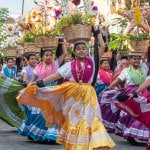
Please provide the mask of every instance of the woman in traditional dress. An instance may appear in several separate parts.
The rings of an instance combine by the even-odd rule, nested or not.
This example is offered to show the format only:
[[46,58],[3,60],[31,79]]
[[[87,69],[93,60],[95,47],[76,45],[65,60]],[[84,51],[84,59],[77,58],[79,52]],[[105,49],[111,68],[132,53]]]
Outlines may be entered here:
[[[123,136],[126,138],[131,142],[132,142],[136,143],[133,138],[137,138],[139,139],[146,140],[148,139],[149,131],[145,126],[145,125],[132,119],[129,115],[122,111],[118,110],[113,103],[115,99],[116,101],[116,96],[120,93],[126,93],[126,94],[131,92],[138,88],[138,85],[144,82],[145,78],[146,80],[147,71],[143,69],[140,65],[141,59],[142,58],[141,55],[143,53],[136,53],[132,52],[129,54],[130,58],[130,65],[129,67],[124,69],[116,79],[108,87],[109,91],[104,92],[104,93],[102,96],[101,102],[103,103],[107,103],[110,105],[110,109],[108,109],[106,110],[106,114],[107,114],[105,118],[107,122],[108,126],[112,127],[113,125],[115,132],[119,135]],[[125,88],[119,89],[121,90],[110,90],[111,89],[121,81],[124,82],[125,80]],[[114,121],[115,119],[115,123]]]
[[[130,94],[119,94],[117,98],[119,102],[116,101],[115,104],[118,108],[126,112],[131,116],[137,120],[145,124],[150,131],[150,93],[149,89],[150,85],[150,76],[148,76],[144,83],[140,85],[141,86]],[[149,139],[148,143],[147,148],[146,150],[150,150],[150,133],[149,135]]]
[[114,73],[114,78],[116,79],[123,69],[127,68],[128,66],[129,68],[130,63],[127,57],[123,57],[121,61],[121,63],[120,67],[118,67]]
[[6,63],[6,65],[3,69],[2,67],[2,72],[0,75],[0,119],[4,120],[6,122],[10,125],[16,127],[20,126],[20,125],[25,117],[25,113],[24,112],[16,100],[16,97],[18,93],[18,91],[22,89],[23,87],[21,84],[14,80],[16,77],[17,71],[17,67],[15,66],[15,62],[14,58],[10,57],[11,58],[7,58]]
[[[41,112],[39,108],[25,106],[25,108],[27,115],[27,119],[20,127],[18,131],[19,134],[24,135],[29,137],[29,139],[32,139],[36,141],[50,141],[48,140],[56,141],[57,136],[58,134],[58,130],[56,126],[56,125],[50,128],[46,127],[45,124],[46,124],[45,120],[41,114]],[[67,52],[66,51],[65,47],[63,45],[63,53],[57,60],[53,61],[53,53],[52,49],[48,48],[42,48],[41,51],[41,57],[42,61],[37,65],[35,67],[35,60],[36,56],[32,54],[33,55],[29,55],[28,59],[29,61],[29,65],[26,67],[25,67],[23,71],[24,75],[24,81],[27,82],[31,81],[40,80],[56,72],[56,71],[59,67],[59,66],[64,60]],[[58,83],[56,81],[45,84],[45,86],[51,85],[55,85]]]
[[[106,148],[110,149],[110,148],[114,147],[114,143],[106,131],[101,120],[101,115],[99,106],[96,95],[95,90],[91,85],[93,79],[94,73],[94,65],[95,67],[94,60],[90,57],[86,57],[87,49],[86,45],[84,41],[79,41],[75,43],[74,50],[76,58],[70,62],[66,63],[61,67],[57,71],[57,72],[51,75],[44,79],[37,82],[39,86],[46,83],[57,80],[63,77],[69,79],[69,81],[57,86],[52,87],[38,88],[34,85],[30,85],[23,91],[22,91],[18,97],[18,101],[23,104],[33,106],[39,107],[41,109],[42,113],[46,120],[47,126],[51,126],[55,124],[59,127],[59,134],[57,139],[57,143],[64,144],[65,150],[92,150],[96,148]],[[102,38],[100,34],[98,34],[99,40],[102,41]],[[104,44],[101,41],[100,44]]]
[[[45,140],[45,137],[44,137],[47,130],[47,127],[45,127],[45,121],[42,125],[42,119],[40,119],[40,115],[42,118],[42,114],[41,116],[40,113],[35,113],[37,109],[38,108],[24,106],[24,107],[26,114],[27,118],[26,118],[18,129],[18,134],[25,136],[26,136],[30,139],[36,140],[37,141],[41,141]],[[21,73],[21,74],[23,78],[23,84],[26,86],[32,79],[34,74],[33,71],[35,68],[37,64],[36,54],[33,51],[32,53],[28,53],[27,52],[26,57],[28,61],[28,65],[25,67],[23,69]],[[43,124],[43,129],[41,129],[41,128]],[[40,128],[38,127],[39,125],[40,123]],[[39,119],[41,122],[38,122]]]
[[13,57],[9,57],[9,59],[8,57],[6,61],[6,65],[2,70],[2,74],[6,77],[13,79],[15,79],[17,74],[17,67],[15,65],[15,61]]
[[95,88],[96,90],[97,95],[99,95],[99,93],[103,90],[109,85],[111,84],[114,79],[114,76],[112,70],[110,68],[109,62],[109,58],[107,57],[102,57],[100,60],[100,68],[98,72],[97,80],[97,84]]

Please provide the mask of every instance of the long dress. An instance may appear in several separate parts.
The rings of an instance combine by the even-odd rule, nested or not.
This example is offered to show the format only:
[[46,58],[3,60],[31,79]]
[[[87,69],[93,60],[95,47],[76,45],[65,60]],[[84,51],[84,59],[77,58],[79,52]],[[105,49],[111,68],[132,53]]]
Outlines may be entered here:
[[26,118],[26,116],[24,110],[18,102],[17,103],[16,96],[18,95],[18,91],[19,91],[23,88],[21,84],[18,82],[12,79],[3,77],[1,78],[0,79],[0,119],[4,120],[6,122],[10,125],[14,127],[19,127],[22,122],[22,120]]
[[[53,128],[49,128],[45,126],[46,122],[41,113],[40,109],[36,107],[32,107],[26,106],[24,105],[25,110],[27,117],[26,121],[25,119],[24,121],[18,129],[18,134],[29,137],[29,138],[34,140],[37,141],[47,141],[51,140],[55,141],[57,139],[58,133],[58,129],[54,125]],[[34,74],[34,73],[37,74],[39,70],[42,71],[43,74],[44,72],[45,71],[40,69],[42,68],[43,70],[43,62],[41,65],[36,68],[37,69],[33,71],[33,70],[30,65],[29,65],[22,70],[22,73],[27,73],[27,77],[28,81],[31,81]],[[49,83],[49,85],[51,84],[55,84],[53,83]],[[38,80],[40,79],[42,78],[38,78]]]
[[[71,62],[67,63],[57,70],[60,75],[64,78],[71,80],[62,84],[51,87],[38,88],[37,86],[33,85],[28,86],[25,90],[21,91],[18,97],[18,101],[23,104],[32,106],[39,107],[46,121],[47,126],[51,126],[55,124],[59,127],[59,134],[57,139],[57,143],[64,144],[65,150],[92,150],[95,148],[111,148],[115,146],[114,142],[112,140],[106,131],[101,120],[101,115],[99,106],[96,95],[95,90],[91,85],[93,79],[94,73],[94,61],[90,58],[87,57],[85,63],[83,64],[84,68],[83,70],[82,64],[76,59]],[[78,74],[79,72],[80,69],[80,74]]]
[[130,137],[135,138],[142,140],[148,140],[149,136],[149,131],[147,127],[142,123],[138,121],[137,121],[126,113],[127,112],[121,111],[120,113],[120,109],[119,109],[114,105],[114,101],[116,100],[117,95],[121,93],[124,94],[128,94],[134,91],[138,88],[138,85],[135,84],[131,78],[128,72],[128,68],[125,68],[118,77],[121,81],[125,81],[125,84],[128,85],[128,86],[119,90],[110,90],[105,92],[101,95],[99,97],[101,104],[104,108],[101,109],[104,110],[103,114],[103,120],[106,127],[109,131],[113,131],[114,132],[118,135],[122,136],[126,138]]
[[[126,112],[127,113],[136,120],[139,120],[136,122],[140,122],[139,121],[145,124],[148,129],[150,130],[150,91],[145,90],[145,91],[140,94],[139,95],[137,98],[133,98],[125,100],[126,101],[118,102],[116,100],[115,104],[118,108]],[[148,142],[148,144],[146,150],[150,150],[150,134],[149,132],[148,139],[149,137]]]

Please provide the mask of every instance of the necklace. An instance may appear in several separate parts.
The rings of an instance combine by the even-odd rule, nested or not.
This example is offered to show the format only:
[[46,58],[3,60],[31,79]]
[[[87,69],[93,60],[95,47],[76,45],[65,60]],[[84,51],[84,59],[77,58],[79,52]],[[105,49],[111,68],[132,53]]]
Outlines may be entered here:
[[45,72],[47,77],[48,75],[52,74],[52,69],[51,65],[47,65],[49,66],[45,65]]
[[138,84],[137,83],[139,84],[142,83],[143,77],[144,77],[142,71],[140,67],[136,69],[135,70],[132,66],[131,68],[131,73],[132,81],[133,79],[134,83]]
[[85,63],[83,63],[83,67],[80,63],[81,67],[80,71],[79,68],[77,64],[77,61],[75,65],[76,69],[76,73],[78,82],[81,83],[83,82],[83,77],[85,69]]

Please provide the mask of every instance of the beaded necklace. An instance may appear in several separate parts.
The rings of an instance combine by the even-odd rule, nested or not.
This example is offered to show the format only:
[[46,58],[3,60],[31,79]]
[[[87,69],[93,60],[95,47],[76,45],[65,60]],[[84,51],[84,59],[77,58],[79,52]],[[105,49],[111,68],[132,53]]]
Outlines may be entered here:
[[81,69],[79,71],[79,68],[77,64],[77,63],[76,61],[75,68],[76,66],[76,71],[78,82],[81,83],[83,82],[83,77],[85,70],[85,63],[83,63],[83,67],[81,64]]

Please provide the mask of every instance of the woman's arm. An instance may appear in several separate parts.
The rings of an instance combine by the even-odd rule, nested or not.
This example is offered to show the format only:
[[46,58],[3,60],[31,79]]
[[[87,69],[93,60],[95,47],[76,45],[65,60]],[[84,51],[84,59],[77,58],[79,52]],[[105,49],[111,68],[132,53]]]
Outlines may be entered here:
[[118,78],[116,78],[108,87],[108,89],[111,89],[115,86],[120,82],[122,81]]
[[34,74],[31,81],[32,82],[36,81],[38,77],[36,76],[38,75]]
[[50,75],[44,79],[43,80],[43,84],[44,84],[57,80],[62,78],[62,76],[57,72],[55,73]]
[[58,58],[58,64],[61,65],[62,64],[64,60],[67,55],[67,49],[66,42],[63,42],[62,45],[63,54]]
[[23,82],[28,82],[27,79],[27,73],[25,72],[23,73],[22,74],[23,78]]
[[99,47],[98,54],[99,52],[99,57],[100,59],[103,54],[105,49],[105,44],[101,34],[98,34],[98,41]]
[[150,86],[150,79],[146,80],[143,82],[144,83],[139,86],[139,88],[135,91],[138,95],[141,91],[142,92]]

